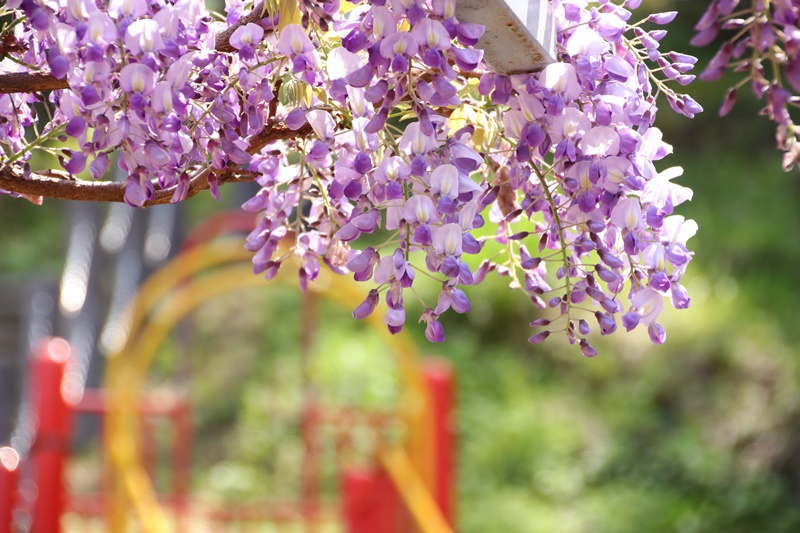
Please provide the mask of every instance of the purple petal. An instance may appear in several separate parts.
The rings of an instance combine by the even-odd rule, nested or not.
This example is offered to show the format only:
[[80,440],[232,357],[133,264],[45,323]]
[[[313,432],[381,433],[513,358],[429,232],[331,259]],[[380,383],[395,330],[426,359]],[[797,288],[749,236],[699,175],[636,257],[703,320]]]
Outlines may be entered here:
[[378,290],[372,289],[365,300],[360,304],[357,307],[352,314],[355,319],[361,320],[371,315],[379,301],[379,295]]
[[430,228],[427,224],[423,223],[418,226],[414,232],[414,242],[420,245],[426,246],[431,244],[432,240],[432,234]]
[[364,131],[369,134],[373,134],[379,132],[385,125],[386,121],[388,118],[388,108],[383,108],[364,126]]
[[39,8],[35,8],[29,16],[29,21],[32,26],[37,30],[44,31],[48,29],[50,25],[50,17],[45,10]]
[[109,159],[107,153],[101,153],[90,163],[89,168],[90,175],[95,179],[101,179],[105,174],[109,166]]
[[622,316],[622,323],[628,333],[635,328],[638,324],[640,319],[640,314],[633,312],[629,312]]
[[719,116],[722,117],[726,116],[732,109],[735,103],[737,98],[738,92],[735,87],[729,89],[726,94],[724,98],[723,103],[719,111]]
[[382,79],[364,91],[364,98],[369,102],[374,104],[380,102],[384,97],[388,89],[388,82]]
[[428,320],[425,333],[427,339],[431,342],[443,342],[445,339],[443,328],[441,324],[437,319]]
[[671,293],[673,306],[677,309],[685,309],[690,307],[691,300],[685,287],[684,287],[678,283],[673,283],[671,286]]
[[307,122],[306,113],[304,110],[298,108],[289,113],[284,120],[286,126],[293,130],[298,130]]
[[388,309],[384,318],[385,324],[390,327],[401,327],[405,322],[405,309],[402,307]]
[[605,68],[611,77],[619,81],[627,81],[634,74],[634,70],[632,66],[624,60],[615,56],[611,56],[606,59],[604,63]]
[[462,314],[466,313],[470,311],[471,305],[467,296],[462,290],[458,289],[453,289],[451,296],[451,306],[457,313]]
[[465,46],[472,46],[476,45],[478,41],[484,33],[486,27],[480,24],[462,22],[458,24],[457,31],[458,41]]
[[81,152],[72,151],[72,155],[68,161],[64,166],[65,170],[71,174],[78,174],[84,170],[86,166],[86,156]]
[[650,287],[658,291],[664,292],[670,289],[671,284],[666,272],[660,271],[655,274],[652,278],[650,282]]
[[349,199],[354,200],[358,198],[363,194],[364,190],[362,183],[358,180],[353,179],[348,184],[344,189],[344,196]]
[[373,210],[366,213],[356,216],[351,222],[359,231],[367,233],[372,233],[376,228],[381,218],[380,211],[376,210]]
[[353,256],[347,263],[347,269],[353,272],[360,272],[368,268],[376,254],[374,249],[372,247],[368,247],[363,252],[356,250],[353,251]]
[[346,76],[345,79],[349,85],[356,87],[365,87],[369,85],[373,77],[373,65],[367,64]]
[[147,199],[145,191],[141,185],[138,175],[132,175],[125,179],[125,188],[124,199],[127,204],[136,207],[143,205]]
[[479,254],[482,248],[481,244],[472,234],[468,233],[464,233],[462,237],[462,252],[470,254]]
[[86,121],[80,116],[75,116],[68,122],[64,132],[68,135],[73,137],[77,137],[85,132],[87,128]]
[[218,178],[216,174],[212,172],[209,174],[208,179],[209,191],[214,199],[218,202],[220,201],[220,188]]
[[712,43],[717,36],[719,29],[718,23],[711,26],[699,32],[690,40],[690,45],[698,47],[703,47],[708,45]]
[[648,333],[650,338],[653,343],[658,344],[663,344],[666,339],[666,334],[662,326],[655,322],[652,322],[648,327]]
[[345,242],[351,241],[359,237],[361,232],[351,223],[347,223],[335,234],[335,238]]
[[668,24],[673,21],[676,17],[678,13],[677,11],[666,12],[653,14],[649,16],[648,20],[656,24],[663,25]]
[[68,59],[62,55],[58,54],[60,55],[51,56],[51,58],[48,62],[51,70],[51,74],[56,78],[61,79],[65,78],[65,77],[71,68],[71,65]]
[[546,330],[530,337],[529,336],[528,342],[535,345],[541,343],[549,337],[550,332]]
[[587,357],[594,357],[598,354],[597,350],[590,345],[585,339],[581,339],[580,344],[580,349],[582,354]]

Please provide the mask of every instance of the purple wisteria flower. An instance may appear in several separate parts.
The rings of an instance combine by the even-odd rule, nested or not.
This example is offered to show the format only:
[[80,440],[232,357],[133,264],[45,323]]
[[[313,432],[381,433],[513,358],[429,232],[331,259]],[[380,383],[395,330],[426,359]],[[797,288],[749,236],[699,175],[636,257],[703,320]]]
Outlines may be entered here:
[[264,31],[262,27],[253,23],[249,23],[236,29],[231,36],[230,41],[231,46],[238,50],[240,58],[244,60],[253,59],[255,55],[254,47],[260,43],[264,35]]
[[[728,36],[700,76],[704,81],[716,81],[728,70],[744,77],[727,91],[719,112],[720,117],[728,114],[734,106],[741,88],[748,84],[757,98],[764,100],[765,106],[761,113],[771,118],[776,123],[776,145],[784,151],[783,164],[785,171],[791,170],[800,160],[800,146],[793,111],[800,99],[800,10],[800,6],[795,0],[778,0],[767,2],[759,0],[750,0],[742,3],[726,0],[713,0],[695,27],[697,32],[691,43],[696,46],[706,46],[714,42],[721,33]],[[678,65],[685,66],[694,62],[694,57],[675,56],[677,72],[681,70]]]
[[[672,182],[682,173],[677,167],[658,170],[671,148],[654,125],[659,93],[677,113],[691,117],[701,110],[694,100],[670,88],[691,83],[695,57],[660,49],[672,11],[631,20],[641,1],[551,0],[557,37],[556,61],[538,72],[506,76],[493,72],[476,46],[486,29],[457,19],[454,0],[367,1],[340,9],[339,2],[301,2],[299,14],[264,12],[260,20],[245,16],[245,2],[231,2],[217,24],[200,0],[182,0],[162,5],[142,0],[112,0],[105,10],[88,0],[46,4],[10,1],[3,9],[29,23],[16,25],[12,38],[30,44],[0,64],[0,72],[20,72],[26,64],[51,73],[70,87],[49,93],[54,115],[44,135],[73,138],[78,147],[58,154],[66,171],[102,179],[115,154],[125,177],[125,202],[142,206],[167,189],[174,203],[184,199],[198,179],[218,198],[220,182],[239,172],[255,178],[261,189],[242,208],[262,216],[245,247],[253,253],[254,272],[270,279],[293,260],[303,289],[318,276],[322,266],[371,285],[352,315],[359,320],[379,311],[389,332],[401,332],[406,322],[406,297],[427,299],[415,290],[422,273],[441,288],[419,318],[430,342],[444,341],[443,313],[469,311],[468,286],[481,282],[491,271],[505,277],[546,315],[533,321],[532,344],[561,333],[587,357],[597,355],[587,337],[643,327],[654,342],[663,342],[666,334],[657,321],[667,298],[676,309],[688,307],[691,299],[681,281],[692,255],[687,245],[697,226],[674,211],[692,192]],[[31,106],[35,98],[5,93],[0,96],[0,141],[12,164],[26,164],[34,148],[25,139],[36,120]],[[786,129],[792,124],[781,110],[794,102],[790,93],[763,85],[774,118]],[[770,12],[776,27],[797,22],[794,4],[774,2]],[[710,79],[743,53],[736,45],[724,49],[705,75]],[[787,75],[796,82],[796,50],[787,44]],[[713,15],[699,27],[702,34],[715,26]],[[733,3],[715,1],[715,16]],[[774,38],[766,37],[755,46],[769,48]],[[491,259],[471,260],[491,248]]]

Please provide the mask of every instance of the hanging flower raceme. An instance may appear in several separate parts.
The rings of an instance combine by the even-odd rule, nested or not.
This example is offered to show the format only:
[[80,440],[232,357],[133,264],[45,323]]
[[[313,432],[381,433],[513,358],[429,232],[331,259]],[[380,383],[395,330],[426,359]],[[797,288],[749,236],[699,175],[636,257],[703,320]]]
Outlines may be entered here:
[[[50,93],[55,115],[44,135],[74,137],[79,149],[61,155],[67,172],[100,178],[117,152],[128,204],[145,205],[162,189],[173,191],[173,201],[183,200],[195,180],[203,178],[216,196],[222,179],[239,172],[253,175],[262,189],[242,208],[264,215],[247,240],[256,273],[272,279],[294,255],[302,288],[317,277],[321,265],[370,285],[353,316],[359,320],[379,311],[392,334],[404,328],[409,294],[416,300],[419,275],[435,279],[441,288],[436,302],[422,302],[426,337],[436,343],[445,339],[442,314],[469,312],[468,288],[492,272],[509,277],[512,288],[525,292],[547,316],[533,320],[532,344],[562,332],[587,357],[597,354],[587,339],[594,321],[600,334],[645,327],[654,343],[666,337],[657,319],[667,297],[677,309],[689,306],[689,298],[680,281],[692,255],[686,243],[697,227],[673,211],[691,192],[671,182],[681,171],[655,168],[672,150],[654,126],[658,93],[679,113],[692,117],[700,108],[693,100],[670,87],[690,83],[694,57],[658,49],[672,12],[630,22],[638,1],[552,0],[557,36],[557,61],[536,73],[507,76],[493,72],[478,47],[484,27],[459,21],[453,0],[303,4],[282,14],[242,2],[229,2],[224,25],[215,23],[200,0],[184,0],[164,6],[138,1],[115,2],[104,12],[92,2],[70,0],[56,10],[33,2],[7,3],[4,9],[30,22],[14,27],[14,38],[32,44],[17,54],[20,61],[50,71],[70,87]],[[10,155],[8,164],[24,163],[31,154],[24,133],[34,124],[29,101],[15,94],[0,96],[0,143]],[[1,62],[2,71],[19,72],[21,63]],[[493,259],[473,264],[471,257],[485,252]],[[280,245],[287,237],[293,239],[290,251]]]
[[[760,0],[748,0],[741,2],[713,0],[695,27],[697,32],[691,43],[697,46],[706,46],[715,41],[721,32],[728,37],[699,77],[706,81],[715,81],[728,71],[736,72],[741,78],[726,94],[719,112],[720,116],[727,115],[734,106],[741,88],[749,84],[756,97],[765,101],[765,107],[762,113],[770,117],[776,124],[776,145],[784,151],[783,164],[785,171],[791,170],[800,160],[800,144],[794,119],[791,112],[800,100],[800,4],[792,0],[778,0],[767,2]],[[677,54],[673,57],[672,72],[677,74],[694,65],[694,58]]]

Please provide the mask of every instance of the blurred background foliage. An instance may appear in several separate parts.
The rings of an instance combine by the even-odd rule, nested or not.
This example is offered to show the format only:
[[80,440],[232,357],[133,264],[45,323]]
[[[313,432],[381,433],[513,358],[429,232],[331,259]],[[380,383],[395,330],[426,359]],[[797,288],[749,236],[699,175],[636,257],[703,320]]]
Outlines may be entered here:
[[[420,325],[407,327],[424,352],[446,356],[456,365],[459,381],[458,425],[460,432],[458,526],[463,532],[733,532],[800,531],[800,410],[797,300],[800,270],[800,179],[797,172],[782,173],[772,125],[759,114],[760,104],[743,92],[731,116],[719,119],[716,112],[731,77],[713,84],[698,82],[687,89],[707,110],[692,121],[662,111],[660,125],[677,153],[663,163],[686,168],[680,183],[695,190],[694,201],[679,207],[679,213],[698,221],[701,230],[690,243],[696,254],[685,280],[693,299],[691,310],[663,313],[667,344],[653,347],[642,330],[596,341],[601,356],[589,361],[559,338],[533,348],[526,341],[536,311],[522,295],[510,293],[506,280],[494,277],[468,291],[474,308],[470,315],[443,317],[447,339],[443,345],[427,345]],[[167,345],[153,374],[154,386],[165,383],[190,387],[196,412],[195,491],[229,497],[282,496],[295,492],[301,458],[296,415],[303,378],[297,355],[300,333],[296,293],[270,290],[239,295],[204,307],[188,326],[191,341]],[[311,378],[326,399],[381,408],[391,405],[397,386],[392,365],[378,341],[349,319],[347,311],[330,312],[322,308]],[[63,215],[57,201],[45,209],[4,198],[0,202],[0,274],[24,275],[34,271],[57,276],[63,256]],[[663,0],[645,2],[645,8],[681,11],[662,48],[693,52],[687,43],[707,1]],[[189,201],[192,219],[198,220],[217,207],[206,195]],[[695,50],[703,65],[715,50]],[[332,491],[332,469],[325,477]]]

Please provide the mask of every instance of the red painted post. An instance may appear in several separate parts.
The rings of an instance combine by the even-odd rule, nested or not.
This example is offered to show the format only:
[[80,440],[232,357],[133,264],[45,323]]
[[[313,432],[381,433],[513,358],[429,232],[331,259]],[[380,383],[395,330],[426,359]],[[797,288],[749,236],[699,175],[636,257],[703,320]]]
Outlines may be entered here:
[[18,468],[20,460],[19,454],[12,448],[8,447],[0,448],[0,533],[12,533],[13,529],[13,513],[16,506],[18,477]]
[[456,460],[456,430],[455,399],[455,384],[454,373],[451,365],[448,361],[441,359],[434,359],[425,362],[425,377],[429,389],[433,412],[434,454],[434,479],[433,496],[449,525],[454,526],[455,480]]
[[150,478],[155,480],[157,475],[158,447],[156,440],[157,424],[150,416],[139,416],[139,431],[140,435],[139,446],[141,457],[142,466]]
[[192,416],[190,403],[181,398],[172,410],[171,415],[173,427],[172,469],[172,491],[176,521],[176,531],[181,532],[186,531],[186,518],[188,514],[191,468],[192,434]]
[[349,470],[341,473],[341,510],[347,533],[397,533],[400,517],[400,501],[397,492],[387,474],[383,470],[376,469],[372,470]]
[[30,364],[33,401],[38,423],[37,432],[30,456],[34,472],[34,478],[37,489],[37,495],[33,505],[33,533],[57,533],[60,529],[60,521],[66,502],[63,477],[65,457],[68,452],[71,418],[71,410],[62,393],[62,384],[66,365],[70,355],[70,345],[63,339],[51,338],[40,343],[34,351]]
[[300,429],[303,446],[303,463],[301,467],[300,507],[304,522],[305,531],[312,533],[319,531],[320,497],[321,488],[320,467],[320,448],[318,440],[318,432],[321,416],[319,405],[313,398],[309,398],[306,402],[301,415]]

